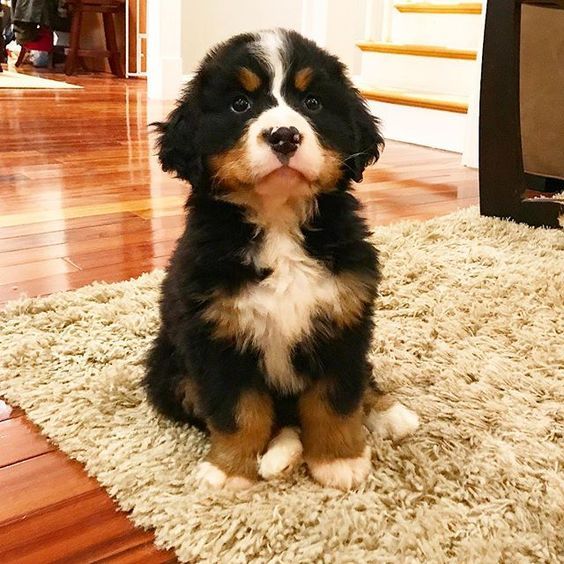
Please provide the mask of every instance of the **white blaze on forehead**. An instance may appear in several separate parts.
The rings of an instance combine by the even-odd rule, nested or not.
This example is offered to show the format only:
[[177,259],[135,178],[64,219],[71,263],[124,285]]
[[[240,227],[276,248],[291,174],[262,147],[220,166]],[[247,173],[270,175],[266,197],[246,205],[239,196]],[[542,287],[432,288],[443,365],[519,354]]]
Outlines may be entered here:
[[284,76],[283,53],[284,43],[280,32],[276,30],[260,31],[258,48],[263,58],[270,68],[273,76],[272,89],[272,93],[280,105],[285,104],[281,92],[282,84]]

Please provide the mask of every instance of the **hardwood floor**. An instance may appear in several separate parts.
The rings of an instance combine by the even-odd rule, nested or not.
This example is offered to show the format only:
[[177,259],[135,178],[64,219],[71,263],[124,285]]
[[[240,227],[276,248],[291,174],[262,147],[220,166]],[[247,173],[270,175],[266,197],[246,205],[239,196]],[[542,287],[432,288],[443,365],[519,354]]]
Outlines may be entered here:
[[[160,172],[146,124],[165,115],[171,105],[147,101],[144,81],[85,76],[67,79],[85,87],[81,90],[0,90],[1,127],[0,154],[0,304],[23,295],[37,296],[76,288],[96,280],[115,282],[164,266],[184,223],[182,209],[187,189],[182,183]],[[17,408],[0,425],[0,562],[13,562],[174,562],[174,553],[157,550],[152,544],[153,534],[135,529],[94,480],[87,476],[80,465],[52,447]],[[460,166],[460,155],[389,141],[379,164],[368,172],[357,190],[371,224],[385,224],[406,218],[425,219],[478,203],[477,172]]]

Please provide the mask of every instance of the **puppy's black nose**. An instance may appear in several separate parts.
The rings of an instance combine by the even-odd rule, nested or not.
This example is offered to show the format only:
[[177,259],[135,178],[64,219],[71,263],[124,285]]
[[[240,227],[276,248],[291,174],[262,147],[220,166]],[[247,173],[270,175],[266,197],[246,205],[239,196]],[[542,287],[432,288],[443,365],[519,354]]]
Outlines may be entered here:
[[263,136],[272,149],[276,153],[290,158],[296,151],[303,138],[297,128],[292,126],[290,127],[276,127],[263,131]]

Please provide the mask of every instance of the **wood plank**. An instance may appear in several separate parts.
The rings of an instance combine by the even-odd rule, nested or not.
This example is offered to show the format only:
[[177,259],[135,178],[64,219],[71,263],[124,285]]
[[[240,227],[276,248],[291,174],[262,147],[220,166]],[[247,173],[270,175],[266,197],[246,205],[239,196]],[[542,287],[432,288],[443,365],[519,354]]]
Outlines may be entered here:
[[0,449],[0,468],[6,466],[52,451],[55,447],[51,444],[39,433],[39,429],[24,417],[18,417],[0,421],[0,443],[2,446]]
[[36,278],[39,271],[45,276],[59,275],[77,271],[78,268],[61,258],[55,258],[48,260],[42,260],[9,266],[3,266],[1,274],[3,285],[24,281]]
[[468,101],[460,99],[454,99],[454,97],[445,97],[421,94],[404,91],[384,89],[366,86],[359,89],[361,93],[366,99],[394,104],[440,110],[458,113],[468,113]]
[[[138,215],[130,213],[128,218],[125,214],[119,214],[94,217],[105,218],[105,222],[98,218],[93,225],[87,218],[78,218],[86,220],[84,225],[79,227],[73,227],[69,225],[65,228],[63,223],[58,230],[53,230],[46,224],[44,232],[3,238],[0,242],[0,251],[3,256],[7,253],[52,245],[71,244],[80,241],[101,238],[106,238],[150,228],[149,222],[141,220]],[[59,222],[51,222],[55,225]]]
[[97,481],[87,476],[78,462],[70,460],[62,452],[54,451],[0,469],[0,487],[3,497],[0,507],[0,527],[25,515],[76,496],[95,490],[99,488]]
[[76,289],[93,282],[103,282],[112,283],[137,277],[144,273],[150,272],[157,268],[163,268],[167,266],[169,260],[167,256],[153,257],[133,263],[126,263],[105,265],[85,270],[81,270],[62,275],[43,276],[19,282],[15,284],[0,284],[0,304],[23,297],[43,296],[57,292]]
[[[149,261],[153,258],[169,257],[176,246],[177,236],[173,236],[164,240],[156,240],[145,242],[141,242],[113,249],[101,249],[97,251],[80,254],[72,253],[66,258],[82,270],[87,270],[98,267],[102,264],[106,266],[135,262],[141,263],[145,261]],[[179,229],[176,235],[180,235],[181,231]]]
[[397,3],[393,6],[400,12],[405,13],[447,14],[481,14],[482,10],[482,4],[478,2],[442,3],[437,2],[435,3],[426,2],[406,3]]
[[363,41],[357,42],[357,46],[363,51],[398,54],[399,55],[409,55],[431,57],[470,60],[475,60],[477,57],[477,52],[472,50],[464,50],[432,45],[398,44],[386,42],[380,42]]
[[116,554],[111,557],[96,561],[97,562],[107,564],[137,564],[141,563],[146,564],[160,564],[177,562],[175,555],[170,551],[163,551],[157,550],[155,546],[151,543],[145,543],[147,544],[137,546],[129,550]]
[[174,557],[171,553],[158,551],[152,544],[153,537],[152,533],[132,528],[125,514],[118,511],[115,504],[102,489],[98,488],[50,506],[29,515],[24,515],[7,525],[0,525],[0,562],[17,562],[21,564],[36,564],[42,562],[72,562],[123,561],[131,561],[131,555],[141,555],[147,558],[146,562],[161,562],[174,561]]
[[104,204],[88,205],[37,211],[30,211],[23,213],[0,215],[0,227],[7,227],[29,223],[33,223],[49,221],[53,221],[119,212],[129,212],[163,208],[176,206],[183,207],[185,198],[177,196],[164,196],[154,199],[150,199],[146,198],[137,200],[127,200],[120,202]]
[[[83,239],[80,238],[58,244],[44,245],[9,251],[0,253],[0,266],[4,271],[4,267],[12,267],[43,261],[54,260],[104,250],[108,251],[142,243],[157,243],[164,240],[176,239],[182,232],[181,228],[176,227],[152,231],[149,222],[139,218],[131,221],[135,224],[129,232],[126,225],[121,224],[117,226],[117,232],[113,233],[110,229],[107,237],[104,231],[97,232],[97,236]],[[20,278],[24,281],[29,278]],[[103,259],[99,264],[104,264]]]
[[10,247],[10,243],[6,243],[5,240],[14,238],[36,236],[40,238],[45,234],[56,232],[66,232],[71,233],[76,229],[80,229],[84,227],[97,227],[128,220],[138,214],[131,212],[119,212],[116,213],[88,216],[77,218],[55,220],[53,221],[44,221],[31,224],[23,224],[0,228],[0,252],[19,247]]

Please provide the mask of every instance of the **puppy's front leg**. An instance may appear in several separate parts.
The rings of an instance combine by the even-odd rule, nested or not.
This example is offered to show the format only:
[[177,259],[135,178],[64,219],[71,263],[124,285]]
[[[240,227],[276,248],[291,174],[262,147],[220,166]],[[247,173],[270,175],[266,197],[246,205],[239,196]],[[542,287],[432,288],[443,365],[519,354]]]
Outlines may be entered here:
[[364,481],[371,467],[369,447],[365,443],[363,428],[363,414],[360,402],[345,414],[339,414],[331,404],[329,383],[319,382],[304,392],[299,401],[299,410],[302,429],[302,438],[304,449],[304,458],[314,479],[323,485],[343,489],[354,487]]
[[249,390],[241,392],[234,409],[232,426],[234,430],[225,431],[210,418],[208,424],[211,435],[211,448],[206,461],[200,465],[199,476],[204,484],[215,488],[244,489],[250,487],[258,477],[257,466],[257,457],[265,451],[271,436],[273,421],[273,411],[272,400],[266,393],[256,390]]

